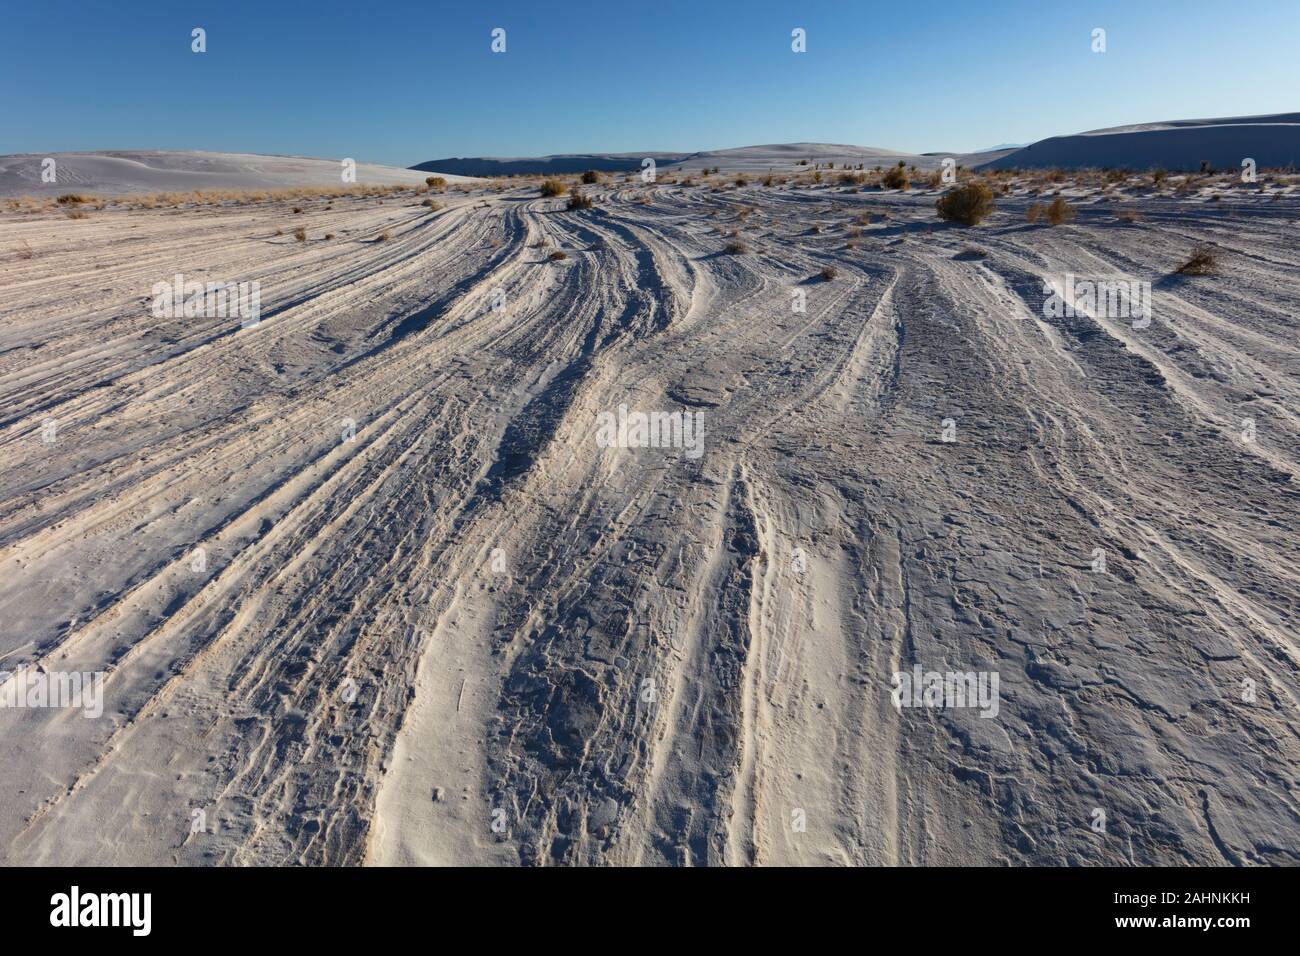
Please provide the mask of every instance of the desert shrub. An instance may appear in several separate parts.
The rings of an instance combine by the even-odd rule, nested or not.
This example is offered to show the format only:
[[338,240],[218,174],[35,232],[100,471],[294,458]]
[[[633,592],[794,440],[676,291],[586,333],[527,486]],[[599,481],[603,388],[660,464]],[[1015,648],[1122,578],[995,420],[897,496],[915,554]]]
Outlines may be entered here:
[[737,255],[747,253],[750,249],[742,239],[736,238],[728,242],[724,250],[729,254]]
[[976,225],[989,215],[995,209],[995,201],[991,189],[982,182],[975,182],[950,190],[936,200],[936,211],[941,219],[958,222],[968,226]]
[[558,261],[567,259],[567,254],[561,250],[556,250],[549,253],[548,259],[552,261]]
[[929,188],[937,188],[942,185],[943,180],[941,171],[933,171],[927,176],[926,183]]
[[75,209],[66,211],[67,218],[72,219],[84,219],[88,218],[88,214],[85,212],[78,209]]
[[540,189],[542,197],[551,197],[563,195],[566,190],[565,184],[555,179],[545,179],[541,185]]
[[306,232],[303,227],[298,227],[294,232],[294,238],[300,242],[305,242],[307,238]]
[[572,190],[567,206],[569,210],[591,209],[593,205],[592,199],[588,196],[576,190]]
[[390,239],[391,235],[389,231],[385,230],[377,236],[377,241],[386,241]]
[[1198,244],[1193,250],[1190,258],[1177,269],[1177,273],[1185,275],[1210,275],[1218,271],[1219,259],[1217,250],[1207,244]]
[[426,178],[425,183],[428,188],[445,188],[447,184],[445,178],[437,176],[431,176]]
[[427,207],[432,211],[435,211],[441,208],[439,203],[432,199],[426,199],[422,202],[422,206]]
[[742,187],[747,185],[748,181],[746,177],[742,174],[737,176],[734,182],[737,187]]
[[1060,196],[1058,196],[1045,208],[1044,215],[1053,227],[1075,220],[1078,211]]
[[334,239],[335,237],[333,233],[326,233],[323,238],[328,241]]
[[891,189],[907,190],[911,184],[904,166],[899,165],[890,168],[883,175],[881,181],[883,187]]
[[294,214],[303,214],[303,208],[296,206],[291,209]]
[[590,185],[601,182],[601,177],[600,173],[594,170],[589,170],[582,173],[581,178],[582,183]]
[[827,265],[820,270],[819,275],[823,281],[832,281],[837,277],[838,273],[837,269],[831,265]]
[[90,198],[79,194],[74,194],[73,193],[60,195],[56,201],[58,205],[75,205],[90,202]]

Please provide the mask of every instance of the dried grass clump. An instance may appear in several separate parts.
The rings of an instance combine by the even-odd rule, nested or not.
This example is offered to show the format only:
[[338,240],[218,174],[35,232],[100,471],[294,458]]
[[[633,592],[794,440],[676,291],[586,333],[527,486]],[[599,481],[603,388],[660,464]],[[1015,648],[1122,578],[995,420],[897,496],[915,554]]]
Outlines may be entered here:
[[1198,244],[1194,249],[1189,259],[1176,270],[1178,274],[1198,276],[1215,274],[1218,270],[1219,264],[1219,255],[1216,249],[1206,244]]
[[294,238],[299,242],[305,242],[307,238],[306,232],[303,227],[298,227],[294,232]]
[[1077,215],[1077,210],[1064,200],[1062,196],[1058,196],[1046,208],[1044,214],[1050,225],[1055,226],[1073,221]]
[[562,195],[566,192],[566,188],[564,184],[558,180],[554,179],[546,179],[541,183],[540,192],[543,197],[553,197]]
[[441,208],[441,205],[433,199],[426,199],[422,202],[422,206],[429,208],[431,211],[435,211]]
[[996,205],[992,190],[982,182],[973,182],[964,186],[952,189],[936,200],[936,211],[941,219],[958,222],[968,226],[976,225],[993,212]]
[[438,176],[431,176],[426,178],[425,183],[426,187],[430,189],[445,189],[447,185],[447,182],[445,178]]
[[904,190],[908,190],[910,186],[910,182],[904,166],[900,165],[889,168],[881,178],[881,183],[884,188]]
[[593,185],[602,182],[602,175],[597,171],[593,170],[589,170],[582,173],[581,180],[582,184]]
[[556,250],[549,253],[548,259],[552,261],[559,261],[567,259],[567,254],[561,250]]
[[725,252],[729,254],[736,255],[745,254],[749,252],[749,247],[742,239],[736,238],[728,242],[725,248]]
[[823,281],[832,281],[838,276],[838,270],[833,265],[827,265],[820,270],[819,275]]
[[56,199],[56,203],[63,206],[72,205],[77,205],[91,202],[93,198],[77,194],[70,193],[61,195]]

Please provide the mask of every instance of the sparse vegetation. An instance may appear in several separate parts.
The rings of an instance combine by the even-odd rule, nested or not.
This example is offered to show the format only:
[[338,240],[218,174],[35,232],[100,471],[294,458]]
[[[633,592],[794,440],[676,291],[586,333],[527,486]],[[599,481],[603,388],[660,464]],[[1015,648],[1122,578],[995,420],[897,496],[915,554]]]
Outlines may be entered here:
[[567,254],[561,250],[554,250],[549,254],[548,259],[552,261],[559,261],[567,259]]
[[1218,251],[1211,246],[1202,243],[1194,247],[1190,258],[1175,271],[1179,274],[1197,276],[1214,274],[1218,271],[1219,263]]
[[305,242],[307,238],[306,232],[303,227],[298,227],[294,232],[294,238],[299,242]]
[[77,205],[90,202],[92,201],[90,197],[70,193],[61,195],[56,200],[57,204],[65,206],[70,205]]
[[1044,211],[1044,207],[1041,203],[1035,202],[1026,208],[1025,216],[1028,223],[1032,225],[1037,223],[1041,220]]
[[910,182],[905,168],[900,162],[900,165],[892,167],[884,173],[881,179],[881,183],[884,188],[904,190],[908,190],[910,186]]
[[428,188],[433,189],[445,189],[447,185],[445,178],[437,176],[426,177],[425,183]]
[[1044,214],[1050,225],[1055,226],[1073,221],[1077,215],[1077,210],[1059,195],[1045,209]]
[[432,199],[426,199],[422,202],[422,206],[429,208],[431,211],[435,211],[441,208],[439,203]]
[[599,172],[593,170],[589,170],[582,173],[581,178],[582,183],[590,185],[600,183],[602,178]]
[[568,210],[576,210],[589,209],[593,207],[593,200],[588,196],[575,189],[571,193],[567,206]]
[[976,225],[993,212],[996,204],[992,190],[982,182],[973,182],[950,190],[936,200],[936,211],[941,219],[958,222],[968,226]]
[[566,188],[564,184],[558,180],[552,178],[544,180],[541,184],[540,189],[542,197],[553,197],[562,195],[566,192]]
[[745,254],[749,252],[749,247],[741,238],[734,238],[725,245],[725,252],[729,254],[736,255]]
[[379,242],[387,241],[392,237],[389,231],[385,230],[380,233],[377,237],[376,241],[381,241]]
[[833,265],[827,265],[820,270],[819,275],[823,281],[832,281],[838,276],[838,270]]

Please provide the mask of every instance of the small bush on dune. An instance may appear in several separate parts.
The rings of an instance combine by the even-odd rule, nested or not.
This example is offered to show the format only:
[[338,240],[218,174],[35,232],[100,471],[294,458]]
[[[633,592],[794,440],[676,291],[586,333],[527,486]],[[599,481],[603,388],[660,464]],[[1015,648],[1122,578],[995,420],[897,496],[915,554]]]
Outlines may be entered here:
[[1026,220],[1029,224],[1037,224],[1043,216],[1044,208],[1041,203],[1035,202],[1026,208],[1025,214]]
[[56,201],[58,205],[76,205],[90,202],[91,198],[77,194],[63,194],[58,197]]
[[838,273],[837,269],[833,266],[827,265],[819,273],[820,278],[824,281],[832,281],[837,277]]
[[1213,274],[1218,271],[1219,259],[1218,252],[1213,247],[1203,244],[1199,244],[1194,248],[1190,258],[1176,270],[1178,274],[1199,276]]
[[588,170],[583,173],[581,177],[582,183],[590,185],[601,182],[601,176],[596,170]]
[[427,187],[431,189],[438,188],[445,188],[448,182],[442,177],[432,176],[426,178],[425,183]]
[[1056,226],[1072,221],[1077,217],[1077,210],[1063,199],[1063,197],[1058,196],[1047,206],[1044,214],[1051,225]]
[[989,215],[995,209],[995,201],[991,189],[982,182],[974,182],[967,185],[950,190],[936,201],[936,211],[941,219],[958,222],[968,226],[976,225]]
[[391,234],[386,230],[377,235],[377,241],[381,242],[389,240],[391,238]]
[[551,197],[563,195],[566,190],[565,184],[555,179],[547,179],[542,182],[540,189],[542,197]]
[[725,251],[729,254],[737,255],[747,253],[749,249],[746,243],[742,240],[738,238],[730,241],[725,247]]
[[910,183],[904,166],[893,166],[882,175],[881,183],[884,188],[893,189],[905,190],[909,189]]
[[560,250],[555,250],[549,254],[548,259],[552,261],[558,261],[567,259],[567,254]]
[[440,204],[432,199],[425,199],[421,206],[428,207],[431,211],[435,211],[441,208]]
[[576,190],[571,193],[567,206],[569,210],[591,209],[593,205],[592,199]]
[[306,232],[303,227],[298,227],[294,233],[294,238],[299,242],[305,242],[307,238]]

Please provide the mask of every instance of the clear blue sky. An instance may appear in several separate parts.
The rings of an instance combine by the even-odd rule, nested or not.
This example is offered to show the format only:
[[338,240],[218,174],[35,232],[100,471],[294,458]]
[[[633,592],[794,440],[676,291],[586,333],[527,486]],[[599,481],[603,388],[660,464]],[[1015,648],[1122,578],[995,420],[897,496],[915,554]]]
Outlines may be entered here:
[[[1300,110],[1300,0],[1252,0],[1246,5],[1207,0],[929,0],[925,2],[714,0],[608,0],[599,3],[230,0],[7,0],[0,35],[0,153],[127,148],[184,148],[306,155],[406,165],[441,157],[595,151],[695,150],[790,141],[838,142],[914,151],[965,150],[1132,122]],[[190,30],[207,29],[208,53],[190,53]],[[808,53],[791,53],[790,31],[807,29]],[[490,53],[490,30],[507,30],[507,53]],[[1107,53],[1090,51],[1092,28],[1107,29]]]

